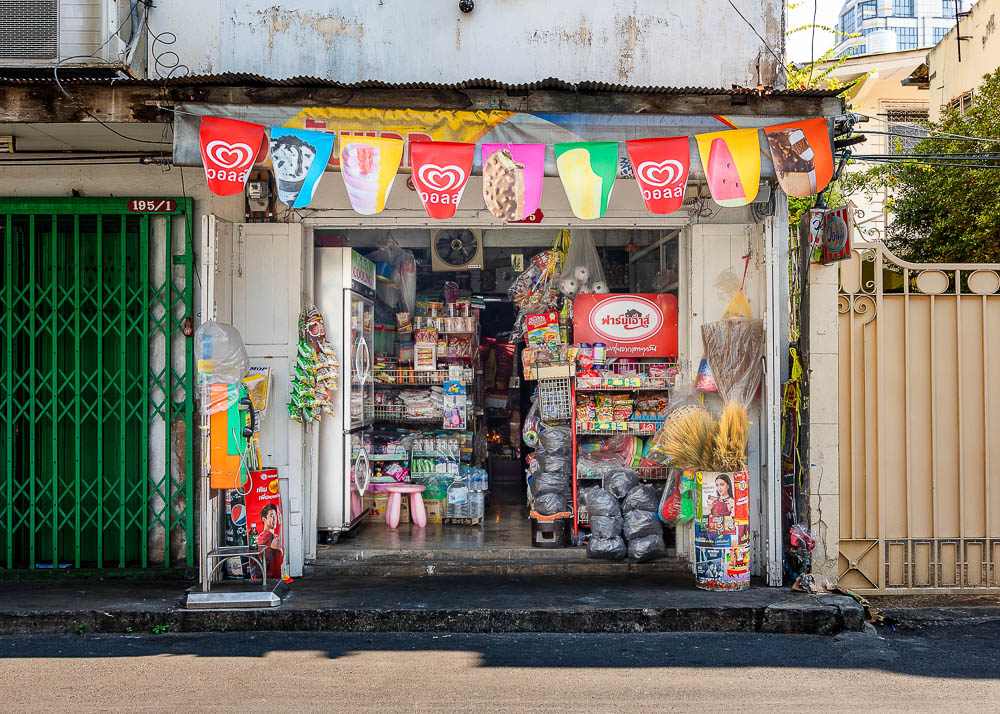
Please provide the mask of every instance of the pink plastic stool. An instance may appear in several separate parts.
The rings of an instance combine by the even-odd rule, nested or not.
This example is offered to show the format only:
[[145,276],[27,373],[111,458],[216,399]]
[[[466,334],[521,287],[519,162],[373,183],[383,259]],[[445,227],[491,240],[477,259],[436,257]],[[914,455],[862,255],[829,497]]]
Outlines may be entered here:
[[393,529],[397,528],[400,520],[402,494],[410,494],[410,513],[412,521],[419,527],[425,527],[427,522],[426,512],[421,495],[426,486],[413,484],[393,484],[386,487],[386,491],[390,494],[387,506],[386,517],[387,526]]

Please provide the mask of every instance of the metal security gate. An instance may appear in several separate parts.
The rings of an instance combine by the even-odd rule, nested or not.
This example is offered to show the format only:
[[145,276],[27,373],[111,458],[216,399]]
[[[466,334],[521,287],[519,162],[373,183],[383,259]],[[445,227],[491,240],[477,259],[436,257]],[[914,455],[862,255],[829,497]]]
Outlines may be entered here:
[[839,468],[840,518],[839,573],[841,584],[854,589],[889,592],[996,591],[1000,586],[1000,362],[1000,264],[912,264],[896,258],[880,243],[857,245],[851,260],[842,263],[839,305]]
[[193,296],[193,260],[190,200],[134,202],[131,207],[150,212],[133,212],[127,199],[0,199],[0,233],[4,253],[0,282],[0,431],[0,564],[8,568],[65,567],[125,568],[193,564],[193,346],[190,338]]

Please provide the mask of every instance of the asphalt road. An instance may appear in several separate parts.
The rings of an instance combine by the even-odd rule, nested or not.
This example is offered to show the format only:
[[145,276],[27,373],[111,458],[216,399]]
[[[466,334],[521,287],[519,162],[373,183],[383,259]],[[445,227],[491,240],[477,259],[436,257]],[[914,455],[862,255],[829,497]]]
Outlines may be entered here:
[[1000,701],[1000,621],[958,623],[878,635],[852,633],[833,637],[692,633],[620,635],[365,635],[320,633],[71,635],[0,637],[0,699],[10,711],[218,711],[223,712],[320,711],[363,712],[422,711],[518,712],[783,711],[998,711]]

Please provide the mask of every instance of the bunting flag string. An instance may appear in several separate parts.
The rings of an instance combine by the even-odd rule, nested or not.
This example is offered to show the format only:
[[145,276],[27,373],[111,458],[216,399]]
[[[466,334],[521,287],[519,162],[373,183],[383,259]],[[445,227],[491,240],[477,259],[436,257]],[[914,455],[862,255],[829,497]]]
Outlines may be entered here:
[[356,136],[342,137],[340,154],[341,172],[352,208],[361,215],[372,215],[380,212],[384,209],[402,158],[403,140]]
[[259,154],[265,149],[265,126],[226,118],[206,116],[200,120],[199,139],[199,146],[209,188],[215,195],[226,196],[241,193],[244,189],[251,170]]
[[[404,142],[398,139],[357,135],[341,135],[313,130],[276,127],[205,115],[200,121],[199,146],[210,191],[224,197],[242,192],[255,163],[270,158],[281,201],[294,208],[306,207],[313,201],[324,172],[338,161],[352,209],[365,216],[383,211],[403,158]],[[804,198],[823,192],[834,178],[833,148],[826,119],[813,118],[764,127],[764,144],[757,128],[716,131],[694,136],[712,198],[722,207],[742,207],[754,202],[761,180],[761,154],[770,151],[778,183],[788,196]],[[534,214],[541,204],[547,144],[481,143],[484,203],[493,216],[504,222],[521,221]],[[558,174],[574,216],[585,221],[605,216],[620,166],[618,141],[590,142],[553,143]],[[413,184],[428,216],[437,220],[453,219],[472,172],[476,143],[411,140],[409,147]],[[666,215],[681,209],[691,169],[690,136],[626,140],[625,146],[643,202],[651,214]]]
[[451,142],[414,142],[411,147],[412,180],[419,196],[429,217],[436,219],[447,219],[453,217],[471,173],[475,152],[475,144]]
[[290,207],[299,208],[307,206],[312,200],[319,183],[322,178],[335,144],[335,137],[320,132],[272,127],[270,131],[270,155],[277,185],[279,199]]
[[618,172],[618,142],[571,142],[554,145],[559,175],[574,215],[583,220],[590,220],[604,216],[607,210],[614,182]]

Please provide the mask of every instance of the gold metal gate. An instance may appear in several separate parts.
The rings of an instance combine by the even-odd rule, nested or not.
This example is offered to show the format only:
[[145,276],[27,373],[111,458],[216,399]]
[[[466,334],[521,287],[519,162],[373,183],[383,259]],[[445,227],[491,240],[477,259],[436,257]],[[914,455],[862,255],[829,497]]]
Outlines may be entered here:
[[861,590],[890,592],[995,591],[1000,583],[1000,264],[912,264],[899,259],[880,243],[857,244],[852,259],[841,264],[839,306],[839,456],[840,520],[839,571],[841,585]]

